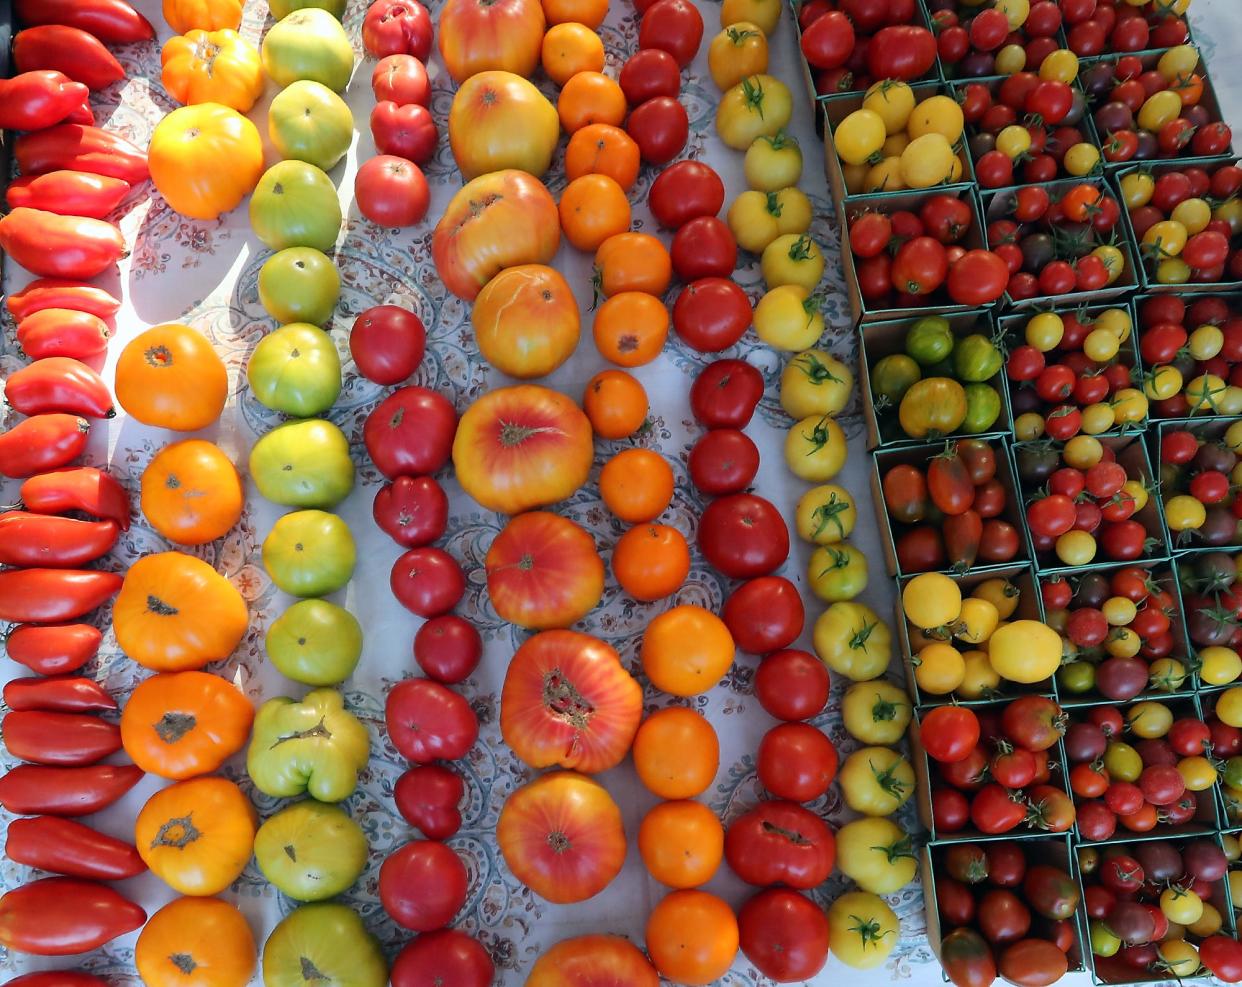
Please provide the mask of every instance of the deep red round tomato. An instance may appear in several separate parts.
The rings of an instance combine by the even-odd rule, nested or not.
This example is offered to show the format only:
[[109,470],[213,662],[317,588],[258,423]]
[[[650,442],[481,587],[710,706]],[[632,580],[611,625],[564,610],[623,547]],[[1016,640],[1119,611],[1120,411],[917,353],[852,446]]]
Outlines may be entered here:
[[695,6],[687,0],[658,0],[642,13],[639,32],[639,49],[655,48],[666,51],[673,56],[681,68],[685,68],[694,58],[698,51],[702,39],[704,27],[702,17]]
[[744,904],[738,914],[739,939],[742,952],[763,976],[780,983],[800,982],[813,978],[825,965],[829,947],[829,928],[826,915],[815,903],[796,891],[786,888],[767,888]]
[[1023,344],[1013,349],[1009,355],[1006,364],[1006,371],[1011,380],[1020,381],[1028,381],[1035,380],[1045,368],[1046,363],[1044,354],[1032,346]]
[[393,594],[401,604],[413,613],[424,618],[436,617],[451,610],[461,598],[465,589],[465,579],[460,566],[446,551],[433,546],[426,546],[408,550],[394,563],[390,576],[390,584]]
[[821,712],[827,702],[830,689],[830,676],[824,663],[808,652],[795,649],[785,649],[768,655],[762,659],[755,673],[754,691],[763,709],[778,719],[788,721],[807,720]]
[[388,227],[402,227],[416,225],[426,215],[430,202],[430,192],[422,170],[412,161],[393,155],[379,155],[369,159],[359,168],[355,178],[355,197],[361,215],[378,225]]
[[752,307],[745,292],[734,280],[717,277],[707,277],[692,282],[680,291],[674,304],[672,315],[673,326],[683,341],[700,352],[718,352],[731,346],[740,339],[752,322]]
[[955,64],[963,59],[970,50],[970,39],[968,31],[960,25],[955,24],[941,30],[936,36],[937,52],[942,61],[949,64]]
[[1027,223],[1034,222],[1043,217],[1050,203],[1050,198],[1046,189],[1038,187],[1021,187],[1017,192],[1014,199],[1013,214],[1015,219],[1020,222]]
[[725,199],[725,188],[719,174],[706,163],[685,159],[662,170],[652,183],[648,196],[648,205],[653,215],[662,227],[677,230],[692,220],[701,217],[715,217],[719,212]]
[[942,706],[934,709],[923,716],[919,728],[920,740],[929,757],[938,762],[955,762],[963,760],[974,750],[979,741],[980,730],[978,718],[972,710],[957,706]]
[[936,194],[926,200],[919,211],[919,215],[927,233],[944,245],[958,243],[971,227],[973,215],[968,202],[948,194]]
[[440,929],[449,924],[465,902],[468,880],[465,866],[455,852],[443,843],[427,840],[414,840],[385,857],[379,876],[379,894],[385,910],[401,926],[421,933]]
[[1099,542],[1101,550],[1109,558],[1119,561],[1130,561],[1143,556],[1147,536],[1146,530],[1140,522],[1132,519],[1118,522],[1111,522],[1102,526]]
[[1101,22],[1094,20],[1085,20],[1075,24],[1067,33],[1067,41],[1069,49],[1081,57],[1095,56],[1101,54],[1107,45],[1107,30]]
[[1003,889],[991,889],[980,898],[978,915],[980,930],[988,941],[996,945],[1004,945],[1024,938],[1031,927],[1031,912],[1019,897],[1011,891]]
[[650,99],[662,96],[676,98],[680,91],[680,68],[671,54],[659,48],[645,48],[636,52],[627,59],[620,71],[618,81],[630,107],[634,107]]
[[970,817],[976,828],[987,834],[997,834],[1010,831],[1015,828],[1025,819],[1026,809],[1022,803],[1016,803],[1010,798],[1008,790],[994,782],[988,782],[976,793],[970,804]]
[[884,213],[867,211],[856,217],[850,222],[849,231],[850,246],[856,256],[866,258],[875,257],[886,250],[893,235],[892,222]]
[[952,300],[957,303],[975,306],[989,304],[999,298],[1005,291],[1009,277],[1008,268],[1000,257],[988,250],[971,249],[949,269],[947,280],[947,289]]
[[1104,287],[1107,283],[1109,275],[1108,268],[1100,257],[1093,255],[1088,255],[1078,259],[1074,265],[1076,289],[1080,291],[1094,291]]
[[810,65],[818,69],[835,69],[845,64],[853,52],[855,44],[854,26],[847,15],[840,11],[829,11],[819,17],[802,33],[801,44],[802,53]]
[[1052,610],[1057,609],[1064,609],[1068,607],[1073,597],[1073,587],[1063,576],[1053,578],[1046,578],[1041,584],[1041,597],[1046,609]]
[[1024,108],[1027,113],[1039,116],[1045,125],[1056,125],[1062,122],[1073,107],[1073,91],[1067,82],[1041,80],[1027,93],[1024,103]]
[[995,750],[989,763],[989,772],[996,781],[1008,788],[1015,789],[1023,788],[1032,783],[1036,772],[1035,756],[1024,748],[1007,746]]
[[468,621],[456,614],[444,614],[426,621],[416,633],[413,644],[414,659],[428,677],[445,684],[454,684],[467,679],[477,666],[482,656],[483,645],[478,630]]
[[[742,360],[725,359],[715,361],[701,370],[695,379],[690,392],[690,406],[696,421],[710,429],[728,428],[741,429],[750,421],[764,391],[763,375],[754,366]],[[829,369],[816,361],[808,361],[804,359],[806,372],[814,374],[827,373]]]
[[874,303],[886,298],[892,291],[891,281],[892,267],[891,258],[886,251],[875,256],[864,259],[855,265],[861,295],[866,300]]
[[1000,48],[1009,33],[1008,20],[1000,10],[986,9],[977,14],[970,22],[969,31],[971,43],[977,51],[990,52]]
[[1020,537],[1016,527],[997,517],[992,517],[984,521],[979,548],[979,558],[991,562],[1007,562],[1016,557],[1020,549]]
[[1181,258],[1194,269],[1207,269],[1223,265],[1229,255],[1229,238],[1220,232],[1205,230],[1191,236],[1183,247]]
[[390,977],[391,987],[438,987],[445,984],[452,984],[456,987],[488,987],[493,981],[495,970],[490,954],[477,940],[456,929],[444,929],[420,935],[405,945],[394,961]]
[[385,385],[392,385],[402,382],[417,370],[424,356],[426,337],[425,328],[420,318],[413,312],[395,305],[381,305],[367,309],[356,318],[351,329],[349,343],[351,354],[360,373],[373,382]]
[[699,491],[710,496],[718,496],[743,491],[753,481],[760,463],[759,451],[752,440],[741,430],[730,428],[718,428],[706,432],[696,441],[689,454],[688,467],[692,482]]
[[[933,819],[936,829],[942,833],[957,832],[964,828],[970,819],[970,802],[963,793],[953,788],[937,788],[932,793],[932,803]],[[943,903],[943,893],[938,885],[938,896]],[[967,890],[966,894],[973,907],[973,899]]]
[[448,462],[456,429],[456,413],[451,403],[440,394],[420,386],[407,386],[394,391],[369,414],[364,425],[363,436],[368,454],[379,470],[388,478],[433,474]]
[[697,541],[708,563],[730,578],[746,579],[770,573],[785,561],[789,552],[789,533],[780,511],[770,502],[754,494],[740,493],[720,498],[710,503],[704,511],[700,520]]
[[1193,196],[1193,189],[1190,179],[1183,173],[1179,171],[1161,173],[1156,179],[1151,198],[1151,205],[1163,213],[1170,213],[1177,204]]
[[835,747],[825,734],[810,724],[798,722],[780,724],[768,731],[760,742],[757,757],[757,776],[763,787],[775,797],[803,803],[814,801],[827,791],[837,773],[838,757]]
[[439,539],[445,531],[448,514],[448,499],[439,483],[431,476],[401,476],[379,488],[373,502],[373,517],[379,527],[401,546],[411,548],[429,544]]
[[679,228],[673,238],[671,246],[671,260],[674,271],[683,282],[691,282],[704,278],[730,278],[737,263],[737,244],[732,232],[725,222],[714,216],[700,216],[687,222]]
[[1071,530],[1075,519],[1075,505],[1070,497],[1059,494],[1051,494],[1034,500],[1028,507],[1026,513],[1028,524],[1033,532],[1043,536],[1055,538]]
[[1109,38],[1112,48],[1116,51],[1136,52],[1145,49],[1149,42],[1149,28],[1147,22],[1141,15],[1136,15],[1119,18],[1112,29]]
[[998,188],[1013,184],[1013,165],[1011,159],[1000,150],[989,150],[975,162],[976,175],[981,185],[986,188]]
[[962,91],[962,108],[965,121],[969,123],[977,123],[992,105],[993,100],[990,88],[980,83],[968,83]]
[[1052,295],[1064,294],[1075,290],[1076,284],[1076,277],[1074,269],[1068,262],[1060,260],[1053,260],[1045,265],[1039,273],[1038,278],[1039,287],[1042,293]]
[[689,131],[689,120],[686,110],[676,98],[671,96],[658,96],[646,100],[631,111],[625,123],[625,130],[638,146],[643,160],[653,165],[663,165],[677,156],[685,146]]
[[931,69],[935,62],[937,51],[936,41],[931,32],[924,28],[908,24],[884,27],[873,36],[867,47],[867,66],[869,74],[876,79],[893,78],[911,82]]
[[931,236],[919,236],[903,244],[895,255],[891,271],[891,281],[895,290],[915,295],[927,295],[937,290],[944,281],[948,270],[948,262],[943,244]]
[[816,814],[794,802],[766,800],[761,802],[731,823],[726,832],[724,852],[726,861],[737,876],[747,883],[764,886],[782,883],[796,889],[811,889],[827,879],[835,862],[835,838],[826,823]]
[[416,103],[400,106],[390,101],[377,103],[371,114],[370,125],[377,152],[381,154],[394,156],[423,165],[433,156],[439,137],[435,122],[428,107]]
[[777,576],[761,576],[744,582],[727,598],[721,611],[721,616],[733,636],[735,644],[743,651],[753,654],[765,654],[788,647],[799,637],[804,625],[805,613],[798,588],[786,578]]

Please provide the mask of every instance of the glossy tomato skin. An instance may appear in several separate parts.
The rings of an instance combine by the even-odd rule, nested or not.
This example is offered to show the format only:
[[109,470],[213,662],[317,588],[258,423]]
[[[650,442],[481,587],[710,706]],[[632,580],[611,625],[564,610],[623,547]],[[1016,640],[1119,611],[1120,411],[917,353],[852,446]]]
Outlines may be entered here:
[[464,784],[461,775],[439,763],[414,766],[402,774],[394,785],[393,794],[394,801],[403,818],[429,839],[444,840],[455,834],[461,827],[460,804],[464,796]]
[[390,976],[391,987],[434,987],[451,983],[457,987],[487,987],[492,983],[495,971],[493,962],[487,950],[475,939],[458,930],[445,929],[418,936],[403,948],[394,962]]
[[754,685],[755,693],[763,709],[776,718],[785,721],[798,721],[810,719],[822,711],[827,702],[830,688],[830,676],[824,663],[808,652],[796,649],[785,649],[768,655],[760,662],[755,674]]
[[937,52],[936,40],[929,30],[908,24],[884,27],[873,36],[867,48],[867,65],[869,73],[875,79],[894,78],[909,81],[917,78],[928,71],[934,64]]
[[386,858],[380,870],[379,893],[385,910],[398,924],[413,931],[426,932],[442,928],[450,923],[465,901],[468,880],[465,867],[455,853],[442,843],[428,840],[411,841]]
[[650,99],[662,96],[676,99],[680,89],[680,68],[671,54],[659,48],[648,48],[639,50],[629,57],[623,65],[619,74],[618,81],[629,106],[634,107]]
[[360,373],[369,380],[384,385],[398,384],[415,372],[423,359],[426,340],[425,328],[420,318],[413,312],[394,305],[380,305],[365,310],[354,320],[349,341],[351,354]]
[[483,645],[478,630],[466,619],[454,614],[445,614],[426,621],[419,629],[414,638],[413,649],[415,660],[428,677],[447,684],[455,684],[469,677],[477,666],[482,656]]
[[456,428],[456,413],[451,403],[441,395],[424,387],[408,386],[393,392],[369,415],[364,426],[364,441],[370,456],[382,473],[390,478],[434,473],[449,460]]
[[671,247],[671,260],[674,271],[683,282],[692,282],[705,277],[726,278],[731,276],[737,262],[737,243],[727,224],[715,216],[699,216],[682,225],[674,235]]
[[656,0],[642,15],[639,33],[639,48],[655,48],[665,50],[674,57],[680,67],[684,68],[692,61],[700,46],[704,28],[702,17],[695,6],[687,0]]
[[434,546],[424,546],[411,549],[398,558],[391,571],[390,586],[398,601],[410,611],[421,617],[432,618],[448,612],[457,604],[465,590],[465,578],[459,565],[449,554]]
[[753,441],[741,430],[730,428],[717,428],[705,433],[697,440],[688,457],[688,466],[692,482],[699,491],[712,496],[718,496],[743,491],[754,479],[759,466],[759,452]]
[[373,517],[377,525],[402,547],[411,548],[427,545],[441,537],[447,525],[448,499],[439,483],[429,476],[400,476],[380,488],[373,502]]
[[821,731],[808,723],[782,723],[768,731],[760,742],[757,760],[757,773],[760,783],[775,797],[803,803],[814,801],[827,791],[837,773],[838,755],[832,743]]
[[726,359],[713,362],[699,372],[691,388],[690,397],[691,410],[696,420],[709,429],[725,428],[740,429],[749,423],[764,391],[763,376],[757,368],[743,360]]
[[[392,227],[414,226],[426,215],[430,202],[430,191],[422,171],[415,162],[392,154],[384,154],[368,159],[359,169],[355,178],[355,198],[361,214],[377,225]],[[433,127],[428,114],[417,139],[419,146],[425,149],[428,141],[428,125]]]
[[783,888],[769,888],[760,892],[743,905],[738,916],[741,949],[749,961],[766,977],[778,983],[804,982],[815,976],[825,965],[829,947],[829,928],[826,915],[817,905],[798,892]]
[[648,203],[653,215],[664,228],[678,230],[691,220],[701,217],[715,217],[723,206],[725,195],[724,184],[718,173],[706,163],[686,159],[663,169],[653,182],[648,195]]
[[372,73],[371,83],[376,102],[391,101],[400,106],[415,103],[425,106],[430,106],[431,90],[430,81],[423,61],[409,54],[401,53],[386,56],[377,63]]
[[835,862],[835,839],[825,823],[817,815],[797,804],[786,801],[764,801],[729,825],[725,840],[725,858],[737,876],[747,883],[763,886],[781,883],[800,890],[807,890],[827,879]]
[[425,764],[437,760],[455,760],[465,756],[478,738],[478,720],[468,702],[459,694],[436,682],[426,679],[406,679],[390,688],[385,707],[385,722],[390,740],[401,755],[416,764]]
[[788,529],[780,513],[771,502],[752,494],[741,493],[727,496],[714,501],[705,509],[700,521],[698,543],[708,562],[730,578],[745,579],[768,574],[780,566],[788,557],[789,549]]
[[626,132],[638,145],[643,160],[654,165],[664,165],[678,155],[685,146],[689,131],[689,120],[686,110],[677,99],[671,96],[658,96],[646,100],[632,110],[626,122]]
[[750,301],[743,289],[731,279],[713,276],[704,277],[694,281],[681,290],[673,306],[672,315],[673,326],[683,341],[699,352],[719,352],[735,344],[745,333],[751,323],[753,314]]
[[753,654],[765,654],[788,647],[800,636],[804,625],[805,613],[800,594],[796,586],[789,580],[778,576],[761,576],[743,583],[726,600],[720,614],[739,648]]

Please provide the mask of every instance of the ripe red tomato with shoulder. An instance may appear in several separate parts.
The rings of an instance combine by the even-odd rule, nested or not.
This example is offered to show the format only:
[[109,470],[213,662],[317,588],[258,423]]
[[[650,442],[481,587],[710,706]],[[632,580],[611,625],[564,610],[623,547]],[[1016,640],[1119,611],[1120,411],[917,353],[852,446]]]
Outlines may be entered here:
[[927,233],[944,245],[959,242],[972,227],[973,215],[968,202],[948,194],[937,194],[928,199],[920,209],[919,216]]
[[752,322],[752,307],[746,293],[735,281],[721,277],[705,277],[690,283],[679,292],[672,311],[673,326],[683,341],[700,352],[718,352],[728,348],[740,339]]
[[387,478],[433,474],[449,460],[456,429],[456,413],[451,403],[440,394],[423,387],[408,386],[391,393],[368,417],[364,426],[363,437],[369,456]]
[[807,723],[795,722],[780,724],[768,731],[760,742],[757,758],[757,775],[761,784],[775,797],[803,803],[814,801],[826,792],[837,774],[838,755],[831,741],[817,728]]
[[355,178],[355,196],[359,210],[365,217],[378,225],[390,227],[414,226],[425,217],[430,203],[430,192],[421,170],[415,162],[391,155],[380,155],[367,160],[359,169]]
[[698,490],[712,497],[743,491],[754,479],[760,463],[759,451],[752,440],[741,430],[730,428],[718,428],[706,432],[697,440],[690,453],[687,463],[692,482]]
[[488,987],[493,981],[495,974],[494,964],[488,951],[475,939],[456,929],[442,929],[420,935],[406,944],[395,959],[390,976],[391,987],[432,987],[439,984],[452,984],[456,987]]
[[942,706],[932,710],[923,717],[920,723],[919,734],[920,740],[929,757],[938,762],[956,762],[964,760],[976,747],[979,741],[980,731],[978,718],[970,708],[955,706]]
[[993,781],[984,785],[974,796],[970,803],[970,820],[982,833],[997,834],[1010,831],[1018,826],[1025,818],[1026,810],[1024,803],[1011,798],[1008,790]]
[[684,282],[692,282],[704,278],[730,278],[737,264],[737,244],[732,232],[726,223],[715,216],[698,216],[679,227],[673,238],[670,251],[672,267],[679,278]]
[[354,321],[349,337],[350,352],[360,373],[369,380],[384,385],[393,385],[403,381],[413,374],[421,363],[425,352],[426,332],[421,319],[413,312],[395,305],[380,305],[365,310]]
[[956,303],[976,306],[989,304],[1004,295],[1009,279],[1009,272],[1004,260],[988,250],[972,249],[952,265],[948,272],[946,285],[950,298]]
[[657,96],[646,100],[631,111],[625,123],[625,130],[638,146],[642,159],[652,165],[663,165],[675,158],[685,146],[689,131],[689,119],[686,111],[677,98],[670,96]]
[[762,576],[744,582],[727,598],[720,614],[739,649],[754,654],[765,654],[787,647],[795,641],[801,633],[804,625],[805,613],[800,594],[796,586],[787,579],[777,576]]
[[780,983],[789,983],[809,980],[819,973],[826,963],[829,947],[829,927],[827,917],[821,908],[805,896],[788,888],[767,888],[744,904],[738,914],[739,940],[741,949],[748,960],[766,977]]
[[893,229],[891,219],[884,213],[868,211],[854,218],[850,223],[849,238],[852,251],[857,256],[866,258],[875,257],[887,249],[893,236]]
[[719,498],[707,506],[699,522],[698,544],[708,562],[730,578],[745,579],[768,574],[785,562],[789,552],[789,533],[783,518],[775,506],[765,499],[754,494],[741,493]]
[[468,880],[465,866],[455,852],[443,843],[430,840],[414,840],[386,857],[380,871],[379,894],[385,910],[399,925],[417,932],[427,932],[440,929],[449,924],[465,902]]
[[687,160],[678,162],[661,171],[652,184],[648,196],[648,204],[654,217],[664,227],[676,230],[697,217],[715,217],[723,206],[725,195],[724,185],[718,173],[708,165],[698,161]]
[[413,644],[413,654],[419,666],[429,678],[448,684],[455,684],[469,677],[477,666],[482,656],[483,645],[478,630],[468,621],[457,614],[444,614],[426,621],[416,633]]
[[914,295],[927,295],[937,290],[944,281],[949,266],[943,244],[931,236],[918,236],[902,244],[898,249],[893,261],[891,272],[891,282],[895,290]]
[[907,81],[916,79],[930,70],[935,63],[937,48],[935,37],[926,29],[915,25],[905,24],[884,27],[872,37],[867,47],[867,66],[869,74],[876,79],[892,78]]
[[448,513],[448,499],[440,485],[431,476],[400,476],[380,488],[373,502],[373,517],[379,527],[401,546],[411,548],[429,544],[439,539],[445,531]]
[[666,51],[673,56],[681,68],[687,67],[699,50],[704,28],[702,17],[695,6],[687,0],[658,0],[643,12],[639,32],[639,49],[657,48]]
[[676,99],[680,91],[680,68],[672,55],[660,48],[647,48],[639,50],[629,57],[623,65],[618,77],[618,82],[630,107],[634,107],[650,99],[663,96]]
[[425,546],[408,550],[394,563],[390,576],[390,586],[394,595],[401,604],[416,615],[429,618],[448,612],[459,602],[465,590],[465,578],[459,565],[448,553],[434,546]]
[[805,29],[801,38],[801,50],[808,63],[816,69],[835,69],[845,64],[853,52],[855,45],[855,31],[850,19],[843,11],[826,11]]

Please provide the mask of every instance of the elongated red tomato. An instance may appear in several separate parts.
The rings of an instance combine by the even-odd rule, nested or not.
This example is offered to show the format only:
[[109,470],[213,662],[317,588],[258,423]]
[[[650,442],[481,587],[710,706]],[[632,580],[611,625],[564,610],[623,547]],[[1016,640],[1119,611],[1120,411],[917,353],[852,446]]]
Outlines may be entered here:
[[112,397],[106,384],[98,373],[77,360],[64,357],[49,357],[33,361],[10,375],[4,385],[4,396],[14,409],[26,415],[60,412],[96,418],[113,418],[115,414]]
[[102,42],[92,34],[79,28],[61,24],[48,24],[28,28],[19,32],[13,39],[13,58],[15,70],[22,72],[43,69],[54,69],[94,90],[102,89],[125,78],[125,70]]
[[35,313],[48,309],[55,309],[88,313],[102,319],[114,316],[120,307],[120,301],[104,289],[86,282],[52,278],[41,278],[33,281],[17,292],[7,297],[6,304],[14,319],[20,323]]
[[46,69],[20,73],[12,78],[0,81],[0,127],[7,130],[32,131],[46,128],[65,121],[93,125],[94,119],[89,103],[89,90],[84,84],[74,81],[59,71]]
[[966,466],[960,456],[954,455],[940,455],[933,458],[927,469],[928,490],[933,503],[944,513],[948,515],[961,514],[970,509],[974,496],[974,489]]
[[98,717],[84,714],[40,711],[13,711],[2,719],[3,744],[11,755],[29,763],[53,766],[78,767],[93,764],[121,748],[120,727]]
[[3,688],[3,700],[11,710],[39,710],[65,712],[96,712],[117,711],[118,705],[114,698],[96,680],[83,676],[64,675],[51,677],[37,676],[11,679]]
[[123,578],[115,573],[75,569],[34,568],[0,571],[0,621],[44,623],[73,620],[97,608],[118,592],[123,584]]
[[[62,124],[23,135],[14,142],[14,154],[22,174],[31,175],[61,170],[84,171],[123,179],[132,186],[140,184],[149,177],[146,153],[116,133],[97,127],[74,124]],[[70,4],[76,0],[63,0]]]
[[114,521],[123,530],[129,530],[131,507],[128,492],[107,472],[91,466],[52,470],[27,479],[20,488],[19,495],[25,510],[42,514],[62,514],[74,511],[80,511],[101,519]]
[[9,825],[4,851],[10,860],[46,871],[73,877],[112,881],[125,879],[144,872],[147,868],[134,846],[69,819],[45,815],[32,818],[15,819]]
[[10,207],[27,207],[69,216],[84,216],[102,219],[115,209],[130,190],[130,184],[122,179],[79,171],[62,170],[35,176],[22,176],[13,180],[6,191],[6,199]]
[[47,211],[21,207],[12,210],[0,220],[0,247],[16,262],[36,275],[78,279],[93,278],[115,264],[125,253],[124,239],[116,226],[101,220],[84,217],[61,216]]
[[112,548],[121,532],[119,526],[112,520],[95,522],[60,516],[37,514],[21,511],[11,511],[0,514],[0,564],[27,567],[76,568],[100,558]]
[[32,882],[8,892],[0,899],[0,943],[12,950],[38,955],[73,955],[89,951],[140,927],[147,918],[144,910],[104,884],[67,877],[53,877]]
[[23,478],[65,466],[82,454],[86,447],[90,425],[84,418],[68,414],[44,414],[25,419],[6,432],[0,434],[0,475],[16,478]]
[[0,805],[12,813],[20,815],[50,814],[60,816],[82,816],[95,813],[117,801],[140,781],[145,773],[134,765],[97,764],[92,766],[67,768],[32,765],[19,765],[0,777]]
[[106,43],[121,44],[148,40],[155,37],[154,29],[148,20],[124,0],[17,0],[14,6],[19,20],[28,25],[62,24],[80,28]]
[[19,323],[17,331],[18,342],[27,355],[33,359],[60,357],[83,360],[105,351],[112,331],[103,320],[87,312],[48,308],[39,310]]
[[50,624],[23,624],[13,627],[3,640],[9,657],[40,675],[66,674],[77,670],[96,654],[102,641],[102,632],[92,625],[81,623],[54,623]]

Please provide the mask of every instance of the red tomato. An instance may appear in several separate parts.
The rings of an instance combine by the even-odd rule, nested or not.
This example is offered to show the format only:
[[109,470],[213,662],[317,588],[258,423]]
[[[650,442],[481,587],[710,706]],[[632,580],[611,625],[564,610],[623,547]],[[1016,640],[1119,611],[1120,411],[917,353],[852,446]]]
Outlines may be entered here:
[[[392,101],[381,101],[375,106],[370,117],[370,125],[377,151],[381,154],[403,158],[420,165],[424,164],[434,155],[438,141],[438,132],[428,107],[418,103],[399,105]],[[411,225],[404,223],[395,225]]]
[[819,69],[834,69],[844,64],[853,52],[855,45],[855,31],[849,18],[842,11],[829,11],[816,19],[802,34],[801,47],[804,56],[810,65]]
[[459,564],[442,549],[430,546],[408,550],[394,563],[390,577],[390,584],[393,594],[404,607],[420,617],[430,618],[446,613],[457,604],[465,590],[465,579]]
[[973,823],[982,833],[997,834],[1010,831],[1019,825],[1025,817],[1027,808],[1020,802],[1014,802],[1005,788],[994,781],[983,786],[975,795],[970,804],[970,816]]
[[372,73],[371,82],[376,102],[391,101],[401,106],[413,103],[430,106],[431,86],[424,62],[410,54],[399,53],[386,56],[379,61]]
[[944,281],[948,267],[947,257],[942,243],[930,236],[919,236],[901,245],[895,255],[891,271],[891,281],[895,290],[914,295],[927,295],[937,290]]
[[762,975],[780,983],[802,982],[813,978],[825,965],[829,947],[829,928],[826,914],[814,902],[795,891],[784,888],[771,888],[761,891],[743,905],[738,914],[740,947],[746,957]]
[[359,169],[355,178],[355,196],[359,210],[364,217],[380,226],[395,227],[412,226],[421,221],[427,213],[430,201],[430,193],[421,169],[412,161],[393,155],[381,154],[366,161]]
[[661,96],[676,98],[680,91],[680,68],[671,54],[659,48],[646,48],[632,54],[623,65],[619,74],[618,81],[630,107],[634,107],[650,99]]
[[765,886],[781,883],[800,890],[813,888],[828,878],[835,862],[835,840],[826,823],[816,814],[795,803],[784,801],[763,801],[731,823],[726,833],[724,852],[729,866],[741,880],[754,885]]
[[401,815],[429,839],[443,840],[453,836],[460,828],[462,819],[459,807],[463,800],[465,790],[463,776],[440,764],[422,764],[409,769],[400,776],[394,785],[393,798]]
[[760,742],[757,758],[757,775],[761,784],[775,797],[803,803],[814,801],[827,791],[837,773],[838,757],[835,747],[825,734],[811,724],[795,722],[780,724],[768,731]]
[[734,281],[719,277],[706,277],[692,282],[680,291],[674,304],[672,314],[673,326],[683,341],[699,352],[718,352],[731,346],[741,338],[752,322],[752,308],[745,291]]
[[386,857],[380,871],[379,894],[385,910],[399,925],[420,933],[440,929],[449,924],[465,902],[468,881],[467,870],[455,852],[441,842],[416,839]]
[[648,204],[654,217],[664,227],[677,230],[694,219],[701,217],[715,217],[719,212],[725,199],[725,188],[719,174],[710,166],[698,161],[686,160],[677,162],[662,170],[652,183],[648,196]]
[[626,132],[638,145],[642,159],[650,164],[663,165],[678,155],[685,146],[689,130],[689,120],[685,109],[674,96],[656,96],[645,101],[631,111],[625,125]]
[[979,741],[980,730],[978,718],[972,710],[957,706],[942,706],[932,710],[923,717],[919,729],[920,740],[929,757],[938,762],[955,762],[963,760],[974,750]]
[[694,218],[678,228],[671,245],[671,260],[673,269],[681,280],[688,283],[704,278],[730,278],[737,263],[737,244],[732,232],[726,223],[713,215]]
[[[709,364],[698,373],[690,392],[690,406],[696,420],[709,429],[726,428],[741,429],[750,421],[764,391],[763,375],[754,366],[742,360],[724,359]],[[808,366],[808,372],[814,371],[814,366]]]
[[416,371],[424,356],[426,337],[425,326],[415,313],[395,305],[381,305],[367,309],[356,318],[351,329],[349,341],[350,351],[359,372],[369,380],[386,386],[402,382]]
[[443,534],[447,523],[448,509],[447,496],[434,478],[427,476],[401,476],[380,488],[373,502],[373,517],[379,527],[401,546],[411,548],[429,544],[439,539]]
[[1005,292],[1009,274],[1004,261],[991,251],[971,249],[949,269],[947,280],[947,291],[954,302],[974,306],[989,304],[999,298]]
[[743,583],[727,598],[721,611],[721,616],[733,637],[737,647],[746,652],[754,654],[764,654],[786,648],[798,638],[804,626],[805,613],[798,588],[787,579],[777,576],[762,576]]
[[379,470],[388,477],[423,475],[434,473],[448,462],[456,430],[456,412],[448,400],[434,391],[419,386],[408,386],[393,392],[372,411],[364,424],[363,437],[369,455]]
[[704,28],[702,17],[695,6],[687,0],[658,0],[642,14],[639,32],[639,49],[653,48],[664,50],[673,56],[681,68],[686,67],[694,58],[700,46]]
[[729,578],[746,579],[770,573],[785,561],[789,552],[788,530],[779,510],[767,500],[752,494],[738,493],[715,500],[703,511],[698,530],[698,544],[708,562]]
[[444,929],[418,936],[407,944],[395,958],[390,976],[391,987],[437,987],[444,984],[452,984],[456,987],[488,987],[493,981],[495,970],[490,954],[477,940],[458,930]]
[[856,256],[867,258],[874,257],[886,250],[893,235],[892,224],[888,216],[880,212],[866,212],[852,219],[849,228],[849,237],[851,249]]
[[753,441],[742,431],[731,428],[718,428],[704,433],[691,449],[687,463],[692,482],[698,490],[711,496],[717,496],[740,492],[750,485],[758,470],[760,459],[758,450]]
[[950,244],[959,242],[972,226],[973,215],[968,202],[948,194],[938,194],[927,199],[920,209],[919,215],[927,233],[943,244]]
[[759,664],[754,677],[754,691],[762,707],[771,715],[781,720],[796,721],[809,719],[821,712],[827,702],[830,688],[830,676],[822,661],[804,650],[787,649],[768,654]]
[[459,694],[437,682],[422,678],[401,680],[390,688],[385,707],[385,724],[388,735],[399,754],[416,764],[425,764],[438,760],[455,760],[465,756],[477,739],[479,726],[477,718],[469,703]]
[[915,79],[929,71],[935,63],[937,52],[936,40],[928,29],[911,25],[886,26],[875,34],[867,47],[867,65],[869,73],[875,79],[895,78],[907,81]]
[[455,684],[469,677],[477,666],[482,656],[483,646],[479,633],[472,623],[456,614],[444,614],[428,620],[420,627],[414,638],[413,653],[418,665],[429,678],[448,684]]
[[362,39],[367,52],[379,58],[395,54],[407,54],[425,62],[430,53],[433,36],[431,16],[426,7],[417,0],[375,0],[368,8],[362,27]]

